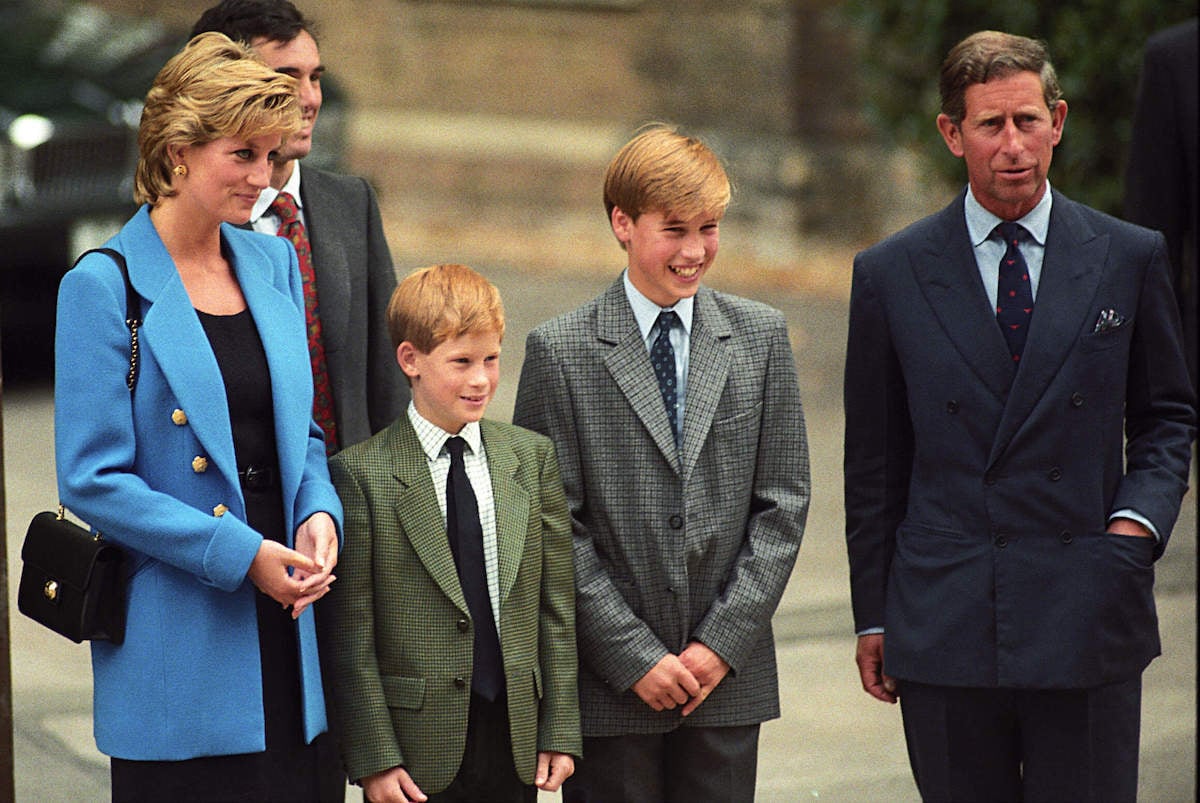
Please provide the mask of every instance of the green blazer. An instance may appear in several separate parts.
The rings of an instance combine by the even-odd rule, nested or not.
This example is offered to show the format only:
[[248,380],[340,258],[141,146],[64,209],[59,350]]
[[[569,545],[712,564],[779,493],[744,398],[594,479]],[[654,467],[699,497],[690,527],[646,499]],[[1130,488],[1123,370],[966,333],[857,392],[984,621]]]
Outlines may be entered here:
[[[459,582],[427,462],[408,417],[403,413],[389,428],[333,457],[329,468],[345,509],[344,544],[335,573],[338,579],[322,604],[331,616],[322,650],[329,650],[335,711],[347,774],[353,781],[402,764],[426,794],[443,791],[457,774],[464,753],[472,668],[473,624]],[[581,755],[574,617],[574,584],[570,520],[553,446],[547,438],[508,424],[484,420],[481,429],[495,499],[500,575],[500,631],[515,770],[524,783],[532,783],[539,750]]]

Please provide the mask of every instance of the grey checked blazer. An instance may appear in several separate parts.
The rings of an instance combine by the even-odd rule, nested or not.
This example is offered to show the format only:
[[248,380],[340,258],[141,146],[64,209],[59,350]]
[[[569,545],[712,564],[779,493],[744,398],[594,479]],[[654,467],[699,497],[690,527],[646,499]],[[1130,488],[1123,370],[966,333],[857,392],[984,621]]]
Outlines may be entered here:
[[578,309],[541,325],[530,333],[515,406],[514,422],[549,435],[556,445],[574,527],[581,710],[585,736],[663,732],[681,725],[680,710],[653,712],[629,687],[669,652],[677,654],[692,640],[702,641],[730,664],[732,672],[687,720],[689,725],[722,726],[757,723],[779,715],[777,673],[771,619],[792,570],[806,521],[810,487],[806,435],[792,352],[782,314],[764,305],[702,287],[697,296],[691,336],[686,410],[681,451],[677,451],[646,348],[619,278],[604,294]]
[[324,342],[341,448],[354,444],[389,426],[406,408],[410,393],[397,366],[386,321],[386,310],[397,281],[375,197],[370,185],[360,177],[335,174],[304,166],[300,189],[316,275]]

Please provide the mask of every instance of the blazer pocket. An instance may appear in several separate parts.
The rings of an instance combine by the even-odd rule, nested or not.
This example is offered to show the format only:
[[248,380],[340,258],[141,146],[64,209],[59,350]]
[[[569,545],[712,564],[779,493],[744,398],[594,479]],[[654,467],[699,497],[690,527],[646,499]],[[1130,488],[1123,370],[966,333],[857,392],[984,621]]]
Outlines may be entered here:
[[714,419],[713,427],[738,427],[739,425],[760,415],[763,404],[763,401],[760,399],[748,407],[737,406],[735,413]]
[[385,675],[380,678],[385,701],[389,708],[400,708],[416,710],[422,708],[425,690],[425,680],[421,678],[415,678]]
[[1091,353],[1109,350],[1119,344],[1127,341],[1133,328],[1133,320],[1128,320],[1120,326],[1101,332],[1094,332],[1086,334],[1079,341],[1081,350]]

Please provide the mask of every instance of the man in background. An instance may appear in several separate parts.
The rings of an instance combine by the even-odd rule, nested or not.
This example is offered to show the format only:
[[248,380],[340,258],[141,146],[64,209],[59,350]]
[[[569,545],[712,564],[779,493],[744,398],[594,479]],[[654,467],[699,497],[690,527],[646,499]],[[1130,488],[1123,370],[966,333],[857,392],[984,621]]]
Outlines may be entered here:
[[366,180],[299,165],[312,149],[313,132],[322,104],[321,80],[325,71],[311,22],[288,0],[225,0],[201,14],[190,35],[214,30],[252,46],[270,67],[297,79],[304,125],[301,132],[286,142],[274,166],[270,186],[262,192],[250,219],[255,230],[287,237],[296,245],[305,286],[310,351],[315,381],[314,416],[324,430],[329,455],[387,427],[406,407],[409,395],[397,371],[386,323],[386,307],[397,283],[374,192]]

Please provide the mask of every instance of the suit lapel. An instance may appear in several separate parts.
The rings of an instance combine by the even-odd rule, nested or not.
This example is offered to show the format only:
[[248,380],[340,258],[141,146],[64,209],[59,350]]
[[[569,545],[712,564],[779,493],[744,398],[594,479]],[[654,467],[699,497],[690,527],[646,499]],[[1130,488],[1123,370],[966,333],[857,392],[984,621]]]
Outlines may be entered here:
[[732,329],[716,303],[712,291],[702,287],[696,297],[692,329],[689,336],[688,373],[682,444],[682,473],[687,478],[697,462],[725,388],[730,366],[730,356],[725,342],[732,336]]
[[613,347],[603,359],[606,367],[618,387],[666,459],[679,472],[680,466],[679,457],[671,427],[646,348],[624,290],[623,279],[618,278],[601,297],[597,312],[597,338]]
[[912,269],[927,303],[941,326],[964,360],[998,399],[1004,399],[1009,392],[1014,374],[1010,353],[988,302],[965,223],[963,195],[939,214],[923,247],[912,255]]
[[391,428],[391,452],[395,457],[393,476],[401,487],[396,504],[397,526],[405,533],[429,575],[444,593],[464,614],[469,612],[457,573],[449,543],[445,523],[430,474],[425,454],[406,414],[402,414]]
[[515,476],[519,466],[519,461],[510,441],[492,422],[484,420],[480,423],[492,486],[495,513],[498,556],[499,603],[501,608],[513,589],[524,550],[529,518],[530,499],[528,491],[516,482]]
[[328,351],[340,349],[342,341],[342,334],[350,329],[350,277],[348,248],[365,248],[365,244],[346,243],[341,236],[341,232],[362,230],[363,226],[347,218],[345,206],[324,174],[313,168],[304,168],[301,173],[300,190],[317,282],[317,289],[323,336]]
[[1107,258],[1109,237],[1092,230],[1078,213],[1075,203],[1055,191],[1053,201],[1040,282],[1025,350],[993,447],[992,460],[999,456],[1025,421],[1060,369],[1087,323],[1086,317],[1094,311],[1094,299]]

